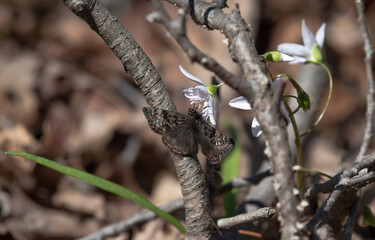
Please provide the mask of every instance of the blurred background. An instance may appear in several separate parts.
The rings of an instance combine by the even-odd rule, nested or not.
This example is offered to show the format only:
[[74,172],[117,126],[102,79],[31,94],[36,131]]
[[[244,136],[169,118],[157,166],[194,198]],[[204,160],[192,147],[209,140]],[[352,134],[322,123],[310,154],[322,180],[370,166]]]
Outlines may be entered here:
[[[181,198],[180,189],[171,160],[160,136],[151,131],[141,110],[147,104],[129,76],[125,73],[121,63],[104,43],[102,39],[66,7],[61,0],[2,0],[0,4],[0,199],[1,210],[0,239],[74,239],[96,231],[106,224],[125,219],[142,210],[141,206],[102,191],[72,178],[64,176],[28,160],[4,156],[4,151],[26,151],[94,174],[122,185],[149,199],[157,205]],[[277,45],[285,42],[302,43],[301,24],[303,18],[314,34],[323,22],[327,23],[324,50],[325,61],[333,73],[334,85],[332,101],[322,122],[304,142],[304,155],[306,166],[333,175],[352,165],[361,143],[365,122],[367,83],[364,61],[363,40],[357,21],[357,14],[353,0],[286,0],[282,1],[270,0],[228,1],[229,8],[239,2],[242,17],[251,24],[253,38],[259,54],[276,49]],[[178,64],[209,85],[213,74],[196,64],[190,64],[188,59],[173,39],[169,37],[160,25],[147,22],[145,17],[153,11],[148,1],[102,0],[103,4],[107,6],[131,34],[156,66],[180,112],[186,113],[190,103],[183,96],[182,90],[196,85],[179,72]],[[248,177],[257,171],[263,158],[264,139],[251,137],[250,126],[253,112],[229,108],[228,101],[240,95],[225,85],[220,89],[220,118],[218,126],[222,132],[229,134],[223,123],[230,121],[238,135],[237,141],[242,144],[240,177]],[[327,95],[328,78],[321,68],[314,66],[300,66],[281,63],[269,65],[272,74],[286,73],[297,79],[309,94],[314,106],[324,105]],[[240,76],[240,70],[232,61],[223,35],[216,31],[208,31],[197,26],[188,17],[187,34],[191,41],[202,51],[215,59],[233,73]],[[175,229],[156,219],[115,239],[171,239],[182,238]],[[375,1],[365,1],[367,23],[373,40],[375,27]],[[375,211],[374,194],[370,185],[364,192],[363,200]],[[298,123],[312,121],[310,114],[300,113]],[[173,17],[177,17],[177,7],[163,3]],[[238,204],[244,194],[238,194]],[[374,149],[372,144],[369,153]]]

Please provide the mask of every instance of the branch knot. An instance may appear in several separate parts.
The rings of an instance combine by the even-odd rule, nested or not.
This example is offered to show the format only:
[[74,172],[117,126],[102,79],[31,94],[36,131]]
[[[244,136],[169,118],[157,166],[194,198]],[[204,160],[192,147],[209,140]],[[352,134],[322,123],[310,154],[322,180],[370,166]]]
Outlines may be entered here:
[[97,2],[97,0],[65,0],[65,3],[74,13],[79,14],[83,12],[91,12]]

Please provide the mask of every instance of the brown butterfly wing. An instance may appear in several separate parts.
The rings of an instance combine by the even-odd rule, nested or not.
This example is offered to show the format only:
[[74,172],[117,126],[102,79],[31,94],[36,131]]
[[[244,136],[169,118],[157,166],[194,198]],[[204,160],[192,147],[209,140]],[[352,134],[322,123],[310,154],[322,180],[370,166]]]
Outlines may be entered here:
[[149,125],[154,132],[159,134],[161,135],[165,133],[171,129],[177,126],[183,125],[187,122],[188,116],[185,115],[177,112],[174,112],[162,109],[158,109],[147,107],[145,107],[142,109],[148,121]]
[[176,112],[159,109],[155,109],[147,107],[143,107],[143,111],[152,130],[156,133],[162,135],[162,139],[164,144],[172,151],[178,154],[183,155],[192,155],[197,153],[198,149],[197,144],[194,138],[193,133],[190,126],[194,120],[189,116]]
[[189,127],[187,124],[183,125],[177,126],[171,129],[161,136],[164,143],[165,144],[174,152],[181,155],[196,155],[198,151],[198,147],[197,143],[194,138],[193,133]]
[[202,119],[198,119],[200,120],[196,120],[199,132],[196,136],[197,142],[201,145],[203,153],[207,158],[210,163],[215,164],[219,163],[225,155],[231,152],[234,147],[234,142],[231,138],[226,136],[222,134],[209,124]]

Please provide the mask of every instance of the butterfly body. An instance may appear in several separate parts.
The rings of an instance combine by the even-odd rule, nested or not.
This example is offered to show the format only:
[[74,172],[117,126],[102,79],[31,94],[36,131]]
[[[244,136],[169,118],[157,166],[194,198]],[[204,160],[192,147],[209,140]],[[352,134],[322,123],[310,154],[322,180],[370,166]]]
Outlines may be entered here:
[[160,109],[156,109],[147,107],[143,107],[143,111],[152,130],[156,133],[162,135],[162,141],[170,150],[180,155],[194,155],[198,153],[198,144],[201,145],[202,151],[207,157],[210,162],[214,164],[220,162],[222,158],[232,150],[234,146],[234,141],[230,138],[223,135],[203,119],[200,113],[195,110],[190,108],[187,115],[181,113]]

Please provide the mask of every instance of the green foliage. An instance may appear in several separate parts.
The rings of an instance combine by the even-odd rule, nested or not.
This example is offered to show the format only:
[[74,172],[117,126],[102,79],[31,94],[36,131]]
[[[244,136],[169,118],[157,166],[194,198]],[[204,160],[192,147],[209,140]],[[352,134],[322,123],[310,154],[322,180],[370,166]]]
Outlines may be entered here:
[[[227,155],[221,165],[221,169],[223,184],[230,182],[234,178],[238,176],[240,159],[241,151],[241,146],[237,140],[236,133],[232,125],[227,121],[225,124],[230,131],[232,139],[235,141],[235,146],[231,153]],[[223,195],[225,208],[225,216],[228,217],[233,215],[235,210],[236,204],[236,199],[237,189],[232,189],[231,191],[226,193]]]
[[44,158],[23,152],[19,152],[12,151],[5,153],[9,155],[20,156],[29,159],[49,168],[66,175],[71,176],[78,179],[97,187],[108,192],[112,193],[130,200],[148,209],[168,222],[175,226],[181,233],[185,234],[186,230],[185,229],[180,222],[171,215],[157,207],[147,200],[135,193],[117,184],[96,176],[58,163],[52,161]]
[[310,110],[310,100],[309,96],[302,88],[291,76],[279,74],[278,76],[286,76],[287,78],[291,83],[295,89],[297,93],[297,99],[299,106],[300,107],[305,111]]
[[375,218],[370,208],[365,205],[363,205],[363,222],[366,223],[366,222],[373,227],[375,227]]
[[295,89],[297,90],[299,106],[305,111],[310,110],[310,99],[308,94],[302,90],[300,89]]

